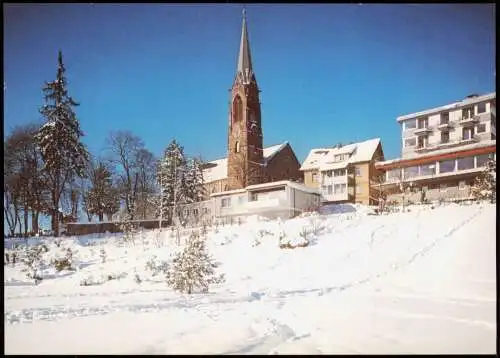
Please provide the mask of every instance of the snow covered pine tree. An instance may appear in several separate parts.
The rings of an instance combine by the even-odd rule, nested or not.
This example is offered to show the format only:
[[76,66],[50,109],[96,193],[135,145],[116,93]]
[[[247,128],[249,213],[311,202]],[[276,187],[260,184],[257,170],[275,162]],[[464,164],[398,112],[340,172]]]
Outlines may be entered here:
[[89,158],[88,151],[80,140],[83,134],[73,109],[78,104],[69,96],[66,88],[67,82],[64,75],[65,71],[61,50],[58,55],[58,68],[56,80],[52,82],[46,82],[43,89],[45,104],[39,111],[48,120],[35,135],[35,139],[40,149],[45,171],[49,181],[48,185],[51,192],[50,199],[50,214],[52,218],[52,229],[57,237],[59,234],[59,206],[62,193],[66,184],[76,176],[85,177],[85,171]]
[[478,200],[488,200],[492,203],[496,203],[496,161],[491,155],[482,173],[476,178],[474,183],[471,189],[471,193],[472,197]]
[[210,284],[217,284],[225,282],[224,274],[216,275],[215,270],[218,266],[208,253],[205,244],[205,240],[198,235],[193,233],[190,237],[186,246],[182,252],[177,254],[167,272],[167,284],[175,290],[180,292],[189,294],[193,293],[195,289],[201,289],[201,292],[207,293]]
[[185,176],[187,169],[187,162],[183,151],[183,147],[178,144],[175,139],[168,145],[164,153],[164,163],[160,166],[160,170],[162,170],[161,181],[161,196],[163,213],[161,213],[162,217],[170,220],[175,224],[176,219],[183,220],[179,217],[182,212],[177,206],[186,202],[186,199],[188,195],[188,189],[186,185]]

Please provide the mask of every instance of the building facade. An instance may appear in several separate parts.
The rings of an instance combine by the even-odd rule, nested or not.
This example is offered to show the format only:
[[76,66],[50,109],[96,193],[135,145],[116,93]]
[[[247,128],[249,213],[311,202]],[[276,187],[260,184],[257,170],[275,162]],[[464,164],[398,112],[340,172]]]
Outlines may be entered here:
[[492,93],[481,96],[475,95],[468,96],[463,100],[447,105],[399,117],[397,121],[401,124],[402,153],[401,158],[376,163],[375,167],[385,173],[377,183],[372,183],[374,187],[387,193],[388,200],[402,200],[401,187],[408,186],[415,188],[417,192],[410,195],[411,201],[418,201],[420,197],[430,200],[460,198],[468,198],[470,194],[470,188],[476,176],[483,170],[489,157],[496,158],[496,93]]
[[376,192],[371,188],[370,183],[373,178],[379,174],[374,165],[376,161],[384,160],[384,156],[380,139],[377,138],[344,146],[338,145],[332,148],[320,148],[311,150],[300,169],[304,175],[304,182],[307,187],[319,189],[321,194],[321,201],[325,203],[337,203],[348,202],[372,205],[377,201]]

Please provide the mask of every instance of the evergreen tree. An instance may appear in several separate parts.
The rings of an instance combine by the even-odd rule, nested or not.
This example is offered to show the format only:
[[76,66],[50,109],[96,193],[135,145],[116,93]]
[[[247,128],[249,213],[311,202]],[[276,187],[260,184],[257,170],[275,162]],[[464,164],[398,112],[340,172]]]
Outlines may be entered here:
[[488,200],[492,203],[495,203],[496,199],[496,161],[491,155],[482,173],[476,178],[474,183],[471,189],[471,194],[475,199],[480,200]]
[[40,149],[51,192],[50,211],[52,218],[52,228],[57,237],[59,233],[59,211],[61,195],[66,184],[76,176],[81,177],[85,176],[85,170],[89,157],[87,150],[81,141],[83,134],[73,109],[77,104],[68,94],[62,55],[59,50],[58,59],[58,67],[56,80],[52,82],[46,82],[43,89],[45,104],[40,111],[47,121],[34,136]]
[[185,180],[187,169],[187,162],[184,154],[183,147],[178,144],[174,139],[168,146],[164,153],[164,160],[159,170],[162,172],[157,176],[161,186],[162,214],[162,218],[168,218],[173,219],[179,212],[176,207],[176,212],[173,216],[173,207],[182,204],[188,202],[188,191]]
[[189,164],[187,168],[185,180],[186,180],[187,196],[188,202],[198,202],[203,200],[204,196],[204,192],[202,167],[202,163],[200,159],[196,158],[189,159]]
[[103,163],[99,163],[94,171],[93,185],[87,194],[86,202],[90,213],[98,216],[99,220],[103,222],[104,214],[113,214],[117,212],[119,207],[119,201],[117,191],[113,186],[112,179],[112,173]]
[[215,284],[224,282],[224,274],[216,275],[215,270],[218,266],[213,260],[206,249],[205,240],[198,235],[193,233],[190,237],[188,243],[182,252],[177,254],[173,261],[172,266],[168,268],[167,275],[167,284],[175,290],[184,293],[192,294],[197,289],[201,289],[201,292],[206,293],[210,284]]

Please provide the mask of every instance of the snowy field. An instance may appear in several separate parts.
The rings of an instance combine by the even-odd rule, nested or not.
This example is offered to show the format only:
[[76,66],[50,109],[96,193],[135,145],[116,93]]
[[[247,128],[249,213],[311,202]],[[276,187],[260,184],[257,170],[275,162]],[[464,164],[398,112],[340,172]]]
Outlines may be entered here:
[[[281,224],[289,239],[297,237],[304,227],[317,227],[308,247],[282,250],[278,246],[279,222],[253,219],[244,224],[209,229],[208,247],[226,277],[226,283],[212,286],[208,294],[180,294],[168,288],[162,275],[154,275],[145,264],[156,254],[156,260],[170,260],[173,253],[181,249],[167,230],[159,240],[152,231],[125,245],[118,236],[65,238],[60,248],[56,248],[51,238],[47,240],[49,258],[68,246],[72,249],[78,265],[77,271],[44,271],[44,281],[36,285],[21,272],[22,264],[5,266],[5,354],[12,354],[283,354],[350,353],[354,354],[407,353],[496,353],[496,206],[490,204],[450,205],[442,207],[411,207],[411,212],[379,216],[367,215],[367,209],[357,205],[339,210],[327,210],[325,214],[288,220]],[[101,263],[100,254],[102,247],[106,253],[106,263]],[[84,279],[98,284],[90,286],[79,285]],[[117,278],[108,281],[109,274]]]

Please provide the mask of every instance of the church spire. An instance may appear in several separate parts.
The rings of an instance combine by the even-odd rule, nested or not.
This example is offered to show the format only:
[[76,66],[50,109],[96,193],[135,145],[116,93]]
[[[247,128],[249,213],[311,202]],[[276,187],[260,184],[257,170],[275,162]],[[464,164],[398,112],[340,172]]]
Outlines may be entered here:
[[244,8],[242,12],[243,17],[242,26],[242,30],[239,53],[237,69],[237,76],[241,79],[243,83],[248,84],[252,77],[253,72],[252,65],[248,35],[246,20],[246,11]]

